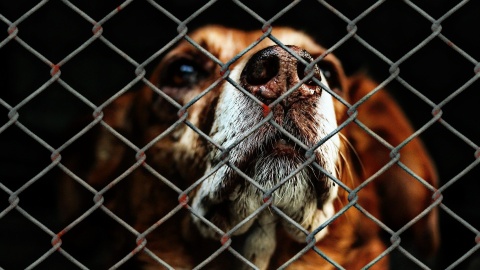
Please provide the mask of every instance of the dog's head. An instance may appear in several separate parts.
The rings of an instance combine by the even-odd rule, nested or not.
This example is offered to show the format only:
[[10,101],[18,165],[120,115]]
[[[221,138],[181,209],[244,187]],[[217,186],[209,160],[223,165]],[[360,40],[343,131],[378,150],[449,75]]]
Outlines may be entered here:
[[[257,237],[276,237],[269,230],[275,231],[279,227],[298,241],[305,241],[306,235],[320,227],[340,209],[335,198],[342,197],[347,204],[347,193],[339,183],[353,189],[391,161],[390,150],[384,146],[386,142],[396,147],[412,133],[412,129],[398,107],[385,92],[378,92],[354,112],[347,113],[349,104],[354,104],[375,88],[374,84],[364,77],[347,78],[338,60],[305,34],[288,28],[274,29],[271,33],[276,42],[269,38],[259,41],[264,32],[247,32],[212,26],[196,31],[164,57],[152,76],[151,83],[137,93],[130,93],[114,102],[107,112],[105,120],[108,124],[131,134],[136,144],[146,145],[146,162],[172,183],[187,192],[181,196],[184,203],[188,195],[192,213],[191,221],[204,237],[218,238],[222,236],[218,229],[231,235],[253,234]],[[399,160],[412,168],[410,175],[395,165],[387,167],[366,189],[376,190],[367,194],[381,199],[365,200],[365,208],[397,228],[418,215],[429,205],[430,191],[417,181],[408,178],[412,174],[435,186],[435,175],[428,157],[418,139],[414,139],[401,149],[407,154]],[[91,182],[99,181],[119,166],[124,151],[104,139],[97,145],[97,165],[90,175]],[[426,246],[436,245],[437,235],[434,210],[418,225],[415,233],[422,236]],[[379,141],[353,121],[369,124],[371,130],[381,135],[385,141]],[[314,234],[317,241],[327,236],[327,227]],[[262,208],[266,204],[274,207],[276,215]],[[162,198],[151,198],[153,202],[161,203]]]
[[[227,63],[261,36],[261,32],[248,33],[219,27],[211,27],[192,33],[191,38],[214,57],[209,57],[201,50],[185,41],[165,56],[153,76],[153,83],[167,95],[155,95],[151,89],[144,90],[136,107],[147,115],[139,130],[152,130],[152,121],[158,129],[147,141],[165,130],[181,118],[189,122],[172,130],[149,150],[157,159],[161,155],[165,160],[152,162],[164,167],[162,173],[179,176],[187,186],[202,178],[191,194],[193,211],[210,220],[224,231],[230,230],[263,204],[268,192],[275,188],[271,195],[273,203],[302,226],[311,231],[334,214],[332,201],[337,195],[337,186],[327,175],[337,177],[340,141],[336,133],[337,121],[332,95],[322,88],[329,88],[329,79],[333,82],[332,89],[340,90],[344,76],[337,60],[331,55],[327,55],[318,64],[310,64],[326,51],[305,35],[288,28],[275,29],[272,34],[287,46],[282,47],[267,39],[263,41],[228,65],[228,70],[221,70],[221,66],[215,62]],[[215,231],[205,227],[195,218],[204,233],[213,235]],[[249,222],[233,234],[239,234],[248,229],[253,222]]]

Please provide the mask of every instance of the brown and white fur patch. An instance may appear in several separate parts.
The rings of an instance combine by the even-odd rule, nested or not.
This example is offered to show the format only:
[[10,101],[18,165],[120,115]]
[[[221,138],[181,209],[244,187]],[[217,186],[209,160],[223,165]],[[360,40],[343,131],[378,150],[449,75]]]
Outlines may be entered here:
[[[138,91],[131,91],[114,101],[105,111],[104,121],[140,148],[146,146],[146,162],[120,182],[128,183],[104,204],[114,211],[123,211],[127,222],[141,233],[155,225],[159,227],[145,236],[150,251],[174,268],[190,269],[200,264],[223,244],[228,244],[259,269],[275,269],[295,257],[288,265],[292,269],[331,269],[336,268],[312,249],[301,251],[311,241],[315,241],[315,247],[345,269],[359,269],[376,259],[386,248],[380,228],[361,211],[366,211],[395,231],[417,217],[430,205],[437,180],[433,165],[419,139],[415,138],[401,148],[398,161],[391,163],[389,144],[396,147],[412,134],[413,130],[398,106],[384,90],[377,92],[358,107],[355,119],[383,138],[380,142],[353,121],[347,104],[354,104],[378,86],[364,75],[346,77],[339,61],[331,54],[323,55],[326,50],[305,34],[289,28],[274,28],[271,35],[281,42],[282,46],[267,38],[230,64],[228,80],[222,80],[221,66],[185,40],[163,58],[151,78],[151,83],[165,94],[159,94],[148,85]],[[79,174],[97,189],[103,187],[133,164],[135,159],[128,155],[129,147],[103,128],[98,134],[93,152],[94,162]],[[260,31],[248,32],[209,25],[190,34],[191,39],[221,62],[225,64],[262,36]],[[436,209],[432,209],[407,229],[401,237],[412,235],[419,250],[427,254],[435,251],[439,241]],[[250,268],[247,264],[235,259],[230,252],[226,251],[208,263],[207,269]],[[138,259],[145,269],[155,269],[161,266],[141,251]],[[183,204],[188,197],[188,206],[165,221],[161,219],[179,204],[178,196]],[[388,268],[388,255],[373,265],[372,269]],[[76,198],[71,194],[61,202],[73,209]],[[368,183],[355,194],[348,194],[368,179]],[[351,200],[356,200],[357,205],[344,210]],[[316,65],[308,65],[320,56],[324,57]],[[331,221],[338,211],[346,212]],[[404,165],[410,169],[408,173],[399,165]],[[426,180],[426,186],[416,178]],[[179,190],[190,190],[187,195]],[[307,64],[311,69],[305,74]]]

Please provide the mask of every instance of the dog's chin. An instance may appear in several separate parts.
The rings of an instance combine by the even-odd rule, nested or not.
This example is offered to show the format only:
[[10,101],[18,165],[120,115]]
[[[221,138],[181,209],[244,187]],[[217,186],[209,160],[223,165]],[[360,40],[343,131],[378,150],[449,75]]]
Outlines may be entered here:
[[[275,136],[269,138],[265,135],[264,140],[257,149],[245,149],[241,152],[239,160],[244,160],[239,164],[232,164],[245,174],[242,176],[229,166],[225,165],[209,177],[205,181],[194,199],[193,208],[201,215],[225,232],[229,231],[240,223],[247,219],[243,226],[235,229],[231,234],[238,235],[247,232],[254,223],[258,216],[249,218],[250,215],[271,199],[271,203],[277,209],[296,222],[299,226],[304,228],[303,232],[289,221],[279,218],[275,218],[293,239],[303,243],[306,239],[305,230],[309,232],[313,231],[333,215],[332,199],[338,194],[335,185],[305,157],[306,151],[287,138]],[[220,238],[218,234],[200,220],[194,216],[194,221],[204,236],[212,238]],[[315,162],[322,166],[332,167],[328,160],[317,149]],[[322,238],[326,233],[326,228],[314,236],[317,240]],[[222,183],[218,186],[210,186],[215,183]],[[271,216],[270,210],[263,210]],[[246,179],[245,175],[251,180]]]
[[[286,138],[281,138],[267,144],[262,154],[258,155],[254,162],[253,171],[248,172],[248,175],[262,187],[268,193],[272,191],[273,204],[281,211],[296,222],[307,231],[311,232],[324,222],[333,209],[325,209],[330,207],[331,199],[336,196],[336,188],[329,179],[310,162],[306,159],[306,150],[298,146],[293,142]],[[280,221],[288,233],[295,239],[302,242],[305,241],[306,235],[289,222],[280,218]],[[265,195],[256,187],[250,184],[245,195],[265,201]],[[317,152],[315,162],[323,167],[330,161],[326,160],[321,154]],[[325,231],[316,236],[318,239],[323,237]]]

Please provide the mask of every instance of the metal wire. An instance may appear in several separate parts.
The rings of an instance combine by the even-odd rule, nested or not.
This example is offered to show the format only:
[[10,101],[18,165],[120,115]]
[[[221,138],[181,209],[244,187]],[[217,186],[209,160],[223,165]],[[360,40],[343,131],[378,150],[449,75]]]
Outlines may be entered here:
[[[390,75],[366,96],[354,104],[349,104],[329,89],[325,89],[348,108],[350,117],[335,131],[312,148],[308,147],[273,121],[271,113],[225,150],[198,128],[187,120],[187,109],[225,80],[260,105],[264,104],[229,77],[229,66],[267,37],[288,51],[300,61],[304,61],[271,34],[271,25],[302,1],[298,0],[288,5],[271,18],[264,18],[239,0],[232,0],[237,6],[263,25],[264,35],[225,64],[203,48],[187,35],[188,27],[192,21],[218,1],[209,1],[184,20],[180,20],[160,4],[152,0],[146,1],[151,7],[169,18],[177,27],[178,35],[140,64],[103,35],[104,28],[107,22],[129,7],[133,0],[125,1],[97,22],[91,16],[68,0],[61,0],[64,5],[92,26],[92,36],[58,62],[54,63],[35,49],[35,44],[30,44],[20,38],[22,22],[33,14],[42,12],[42,8],[49,0],[42,0],[13,22],[0,13],[0,21],[7,25],[8,36],[0,42],[0,50],[7,44],[15,42],[50,68],[51,78],[17,104],[10,104],[0,98],[0,106],[8,110],[8,122],[0,126],[0,134],[14,125],[51,153],[51,163],[15,191],[0,182],[0,191],[8,195],[8,206],[0,211],[0,220],[14,210],[52,238],[52,247],[29,265],[26,269],[32,269],[56,252],[83,270],[88,268],[62,248],[62,237],[94,212],[99,209],[138,239],[134,249],[110,268],[115,269],[126,263],[136,254],[142,252],[167,269],[173,268],[147,248],[147,236],[179,211],[185,208],[222,236],[222,246],[194,269],[201,269],[223,252],[229,252],[245,264],[256,267],[231,246],[232,240],[230,236],[243,225],[268,208],[305,234],[307,245],[279,269],[285,268],[308,251],[312,249],[338,269],[344,269],[315,246],[315,235],[353,206],[391,235],[391,245],[364,269],[373,266],[396,248],[422,269],[430,269],[400,245],[401,234],[437,206],[472,232],[476,237],[474,246],[446,269],[452,269],[480,248],[480,231],[442,203],[443,193],[480,163],[480,147],[443,118],[442,108],[460,95],[480,77],[480,62],[456,45],[442,33],[442,22],[470,1],[461,1],[437,20],[411,1],[403,0],[409,7],[431,23],[431,34],[397,60],[391,60],[370,44],[358,34],[358,23],[386,1],[377,1],[355,18],[348,18],[327,1],[319,0],[320,4],[346,23],[347,32],[344,37],[334,44],[310,65],[316,64],[326,55],[336,50],[350,40],[355,40],[389,66]],[[301,147],[310,152],[319,147],[348,124],[358,125],[363,131],[391,151],[391,161],[359,186],[352,191],[310,158],[302,166],[312,165],[322,171],[349,194],[349,202],[333,217],[310,233],[271,203],[271,194],[303,167],[301,167],[267,191],[228,161],[228,152],[265,123],[269,123]],[[228,166],[239,175],[256,187],[265,195],[265,203],[230,231],[224,232],[188,205],[188,194],[222,166]],[[222,68],[222,77],[183,107],[146,78],[145,67],[181,40],[185,40],[209,57]],[[398,165],[434,194],[434,199],[430,206],[400,229],[394,231],[363,208],[358,202],[357,193],[393,165]],[[157,142],[184,124],[225,154],[224,158],[202,178],[183,190],[150,166],[144,153]],[[432,108],[432,118],[398,146],[391,145],[356,118],[358,108],[394,79]],[[436,123],[440,124],[470,147],[476,159],[462,171],[453,177],[437,190],[411,171],[399,158],[401,148]],[[171,127],[144,146],[137,146],[104,121],[103,110],[123,94],[133,89],[138,82],[148,85],[154,93],[162,97],[179,110],[180,118]],[[139,167],[143,167],[157,179],[179,194],[179,204],[142,233],[137,231],[104,205],[104,195]],[[124,145],[136,152],[136,162],[102,189],[98,191],[62,164],[62,151],[90,131],[99,123]],[[24,191],[29,188],[53,168],[59,168],[92,194],[94,205],[59,232],[55,233],[22,208],[19,203]],[[450,48],[473,64],[474,75],[465,83],[440,102],[435,103],[400,76],[400,66],[433,40],[440,40],[446,43]],[[61,79],[61,68],[96,41],[101,42],[135,68],[135,78],[99,106]],[[93,120],[58,148],[53,147],[18,120],[24,106],[36,98],[55,82],[92,110]],[[312,78],[312,73],[269,106],[272,107],[298,88],[303,82]],[[313,78],[319,84],[323,83]]]

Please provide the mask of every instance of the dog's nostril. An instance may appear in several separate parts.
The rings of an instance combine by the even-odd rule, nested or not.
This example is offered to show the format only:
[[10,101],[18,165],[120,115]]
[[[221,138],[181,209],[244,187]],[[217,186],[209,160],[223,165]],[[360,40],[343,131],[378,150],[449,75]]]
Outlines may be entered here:
[[250,59],[245,68],[246,82],[250,85],[254,86],[263,85],[267,83],[276,76],[279,70],[279,58],[274,55],[260,55],[258,56],[256,55]]

